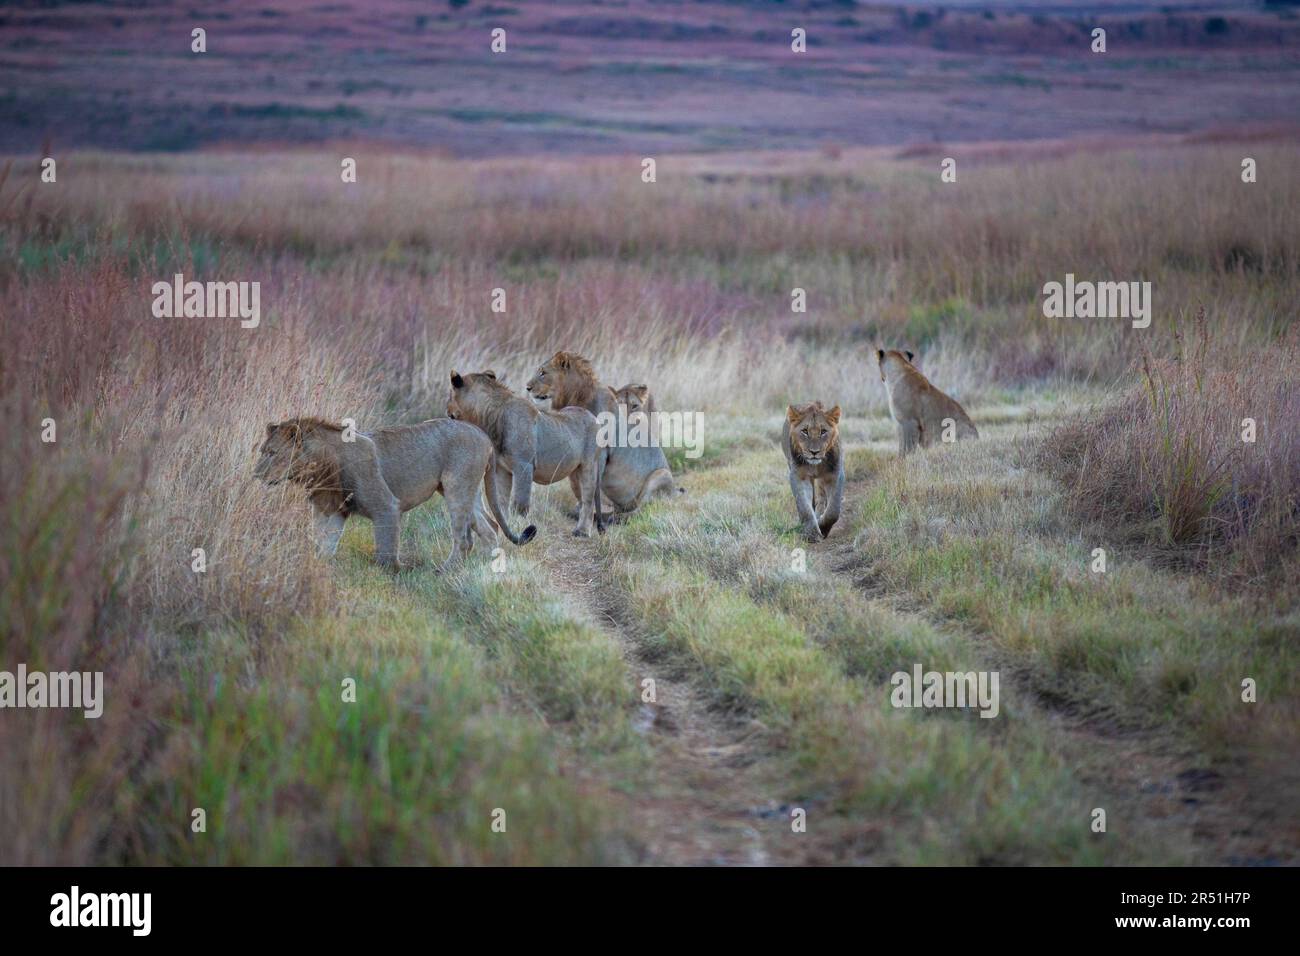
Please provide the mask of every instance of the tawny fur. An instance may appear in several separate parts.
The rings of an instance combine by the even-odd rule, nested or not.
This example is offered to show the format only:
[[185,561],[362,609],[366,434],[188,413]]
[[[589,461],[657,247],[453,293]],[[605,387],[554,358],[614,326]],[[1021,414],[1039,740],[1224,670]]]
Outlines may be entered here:
[[628,384],[615,391],[616,401],[628,409],[629,418],[634,415],[643,412],[647,415],[653,415],[656,409],[653,395],[645,384]]
[[[905,455],[918,446],[927,447],[944,440],[945,432],[955,440],[979,437],[977,429],[961,405],[934,386],[911,362],[912,354],[896,350],[877,350],[881,378],[886,387],[891,415],[898,426],[900,455]],[[945,427],[945,420],[950,420],[951,424]]]
[[782,446],[788,465],[788,477],[805,538],[815,543],[829,534],[840,515],[845,477],[842,448],[838,431],[841,411],[838,405],[827,411],[819,401],[804,405],[788,406],[786,420],[783,427]]
[[497,454],[495,480],[502,497],[509,491],[514,511],[524,516],[529,512],[532,483],[548,485],[567,477],[579,504],[575,536],[589,536],[594,518],[597,531],[604,532],[604,518],[598,491],[608,452],[597,444],[598,424],[593,414],[582,408],[564,408],[557,411],[539,409],[529,400],[518,396],[498,380],[492,371],[461,375],[453,370],[447,406],[450,417],[476,424],[488,435]]
[[[625,513],[633,511],[652,498],[678,494],[664,451],[656,445],[641,447],[615,445],[610,448],[600,487],[616,511]],[[529,380],[526,387],[530,395],[537,400],[550,400],[552,410],[571,406],[585,408],[594,415],[610,414],[617,417],[619,400],[612,388],[600,382],[591,363],[585,358],[572,352],[558,351]]]
[[[345,441],[344,426],[320,418],[302,417],[268,425],[253,475],[273,485],[287,480],[305,488],[315,513],[322,548],[332,554],[336,549],[347,519],[354,514],[369,518],[374,525],[376,559],[382,564],[398,568],[400,516],[441,491],[447,503],[454,544],[445,567],[464,557],[472,548],[472,531],[494,544],[498,528],[515,544],[527,543],[537,530],[530,525],[520,536],[512,533],[502,513],[494,481],[495,454],[488,436],[472,425],[443,419],[355,434],[352,441]],[[495,522],[483,512],[479,494],[480,481],[487,496]]]

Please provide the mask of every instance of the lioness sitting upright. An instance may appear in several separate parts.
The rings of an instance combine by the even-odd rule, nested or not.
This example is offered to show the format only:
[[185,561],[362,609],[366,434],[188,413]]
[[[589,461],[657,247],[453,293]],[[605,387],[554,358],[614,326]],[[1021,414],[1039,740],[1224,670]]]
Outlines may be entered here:
[[[678,492],[663,449],[656,443],[649,445],[611,445],[601,484],[604,494],[619,512],[631,512],[653,497],[674,495]],[[558,351],[542,365],[526,385],[527,392],[536,400],[550,400],[552,410],[576,405],[598,416],[608,414],[617,420],[619,400],[612,388],[600,382],[590,362],[576,353]]]
[[818,401],[804,406],[788,406],[783,432],[782,447],[787,459],[789,480],[805,536],[812,541],[819,541],[828,534],[838,519],[842,503],[844,480],[844,464],[838,428],[841,412],[838,405],[828,410]]
[[355,434],[345,441],[344,426],[314,417],[302,417],[268,425],[253,476],[273,485],[286,480],[304,486],[314,509],[323,550],[334,554],[348,517],[356,513],[373,521],[376,556],[380,564],[399,567],[399,516],[441,491],[448,506],[453,542],[448,566],[472,550],[472,530],[494,543],[496,528],[482,512],[478,489],[481,481],[497,523],[513,544],[527,543],[537,530],[531,525],[516,537],[503,517],[493,480],[495,453],[486,435],[469,424],[443,419]]
[[886,387],[891,415],[898,426],[900,454],[905,455],[917,446],[928,447],[938,441],[953,441],[965,438],[978,438],[978,431],[961,405],[938,389],[912,364],[913,352],[895,350],[877,350],[881,378]]
[[579,504],[575,536],[590,536],[593,514],[598,532],[604,533],[604,519],[598,487],[608,451],[598,446],[598,422],[586,409],[541,410],[497,380],[493,370],[462,375],[453,370],[447,406],[450,417],[474,424],[487,433],[497,453],[495,481],[502,497],[513,482],[512,505],[517,514],[526,515],[530,505],[532,483],[548,485],[567,477]]

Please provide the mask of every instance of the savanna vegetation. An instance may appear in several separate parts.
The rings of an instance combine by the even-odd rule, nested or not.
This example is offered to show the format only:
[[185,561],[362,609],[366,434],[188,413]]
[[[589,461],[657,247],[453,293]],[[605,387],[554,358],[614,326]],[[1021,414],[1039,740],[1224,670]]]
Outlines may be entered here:
[[[67,156],[48,185],[30,156],[10,163],[0,188],[0,397],[5,421],[0,529],[0,669],[105,670],[108,702],[100,720],[61,710],[7,711],[0,723],[0,859],[8,863],[1256,863],[1294,860],[1300,849],[1296,769],[1300,764],[1300,614],[1296,600],[1300,468],[1295,320],[1300,294],[1300,176],[1292,143],[1251,143],[1260,181],[1240,181],[1241,147],[1167,141],[1142,148],[989,152],[963,164],[958,184],[941,184],[931,157],[871,151],[659,158],[657,183],[642,183],[638,159],[462,161],[360,152],[357,184],[341,184],[337,157],[322,153]],[[568,485],[535,490],[537,541],[436,574],[450,545],[440,498],[405,517],[399,575],[374,566],[369,525],[351,522],[335,560],[318,557],[301,492],[252,480],[253,450],[268,423],[301,413],[355,419],[362,429],[443,415],[449,370],[493,369],[514,388],[557,347],[586,354],[607,383],[649,382],[661,407],[705,414],[704,456],[668,455],[686,496],[652,505],[589,542],[570,538]],[[778,439],[787,401],[840,403],[848,471],[847,513],[828,540],[808,548],[799,536]],[[877,346],[912,348],[923,371],[971,412],[982,439],[899,458],[874,357]],[[931,670],[997,669],[1002,677],[1000,716],[891,708],[889,677],[918,663]],[[1154,321],[1043,318],[1040,288],[1065,276],[1153,283]],[[261,322],[153,317],[151,285],[179,273],[187,279],[261,282]],[[1089,830],[1096,807],[1107,809],[1108,832]],[[791,832],[793,809],[807,811],[807,833]],[[1256,681],[1258,702],[1242,703],[1242,679]],[[206,810],[207,832],[191,831],[193,809]]]

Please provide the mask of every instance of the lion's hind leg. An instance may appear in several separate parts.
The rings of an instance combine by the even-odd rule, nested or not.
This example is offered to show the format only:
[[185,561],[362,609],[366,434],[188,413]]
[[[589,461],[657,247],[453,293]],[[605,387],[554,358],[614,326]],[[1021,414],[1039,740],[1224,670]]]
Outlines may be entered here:
[[678,492],[671,471],[666,468],[658,468],[647,477],[637,497],[633,508],[639,508],[647,502],[656,498],[663,498],[675,496]]
[[445,489],[444,496],[448,510],[450,528],[452,539],[452,551],[440,570],[446,570],[464,559],[473,548],[473,534],[476,529],[482,534],[479,524],[487,521],[481,517],[481,506],[479,501],[477,481],[470,481],[463,487],[450,487]]
[[473,511],[473,530],[486,542],[495,544],[500,528],[492,516],[483,506],[481,499],[476,496]]
[[512,467],[511,507],[514,513],[526,518],[529,512],[534,474],[534,467],[532,461],[525,461],[515,460]]
[[596,496],[600,493],[596,486],[596,478],[593,464],[585,463],[575,470],[578,479],[580,496],[579,501],[579,510],[577,523],[572,535],[578,537],[589,537],[591,533],[596,506]]

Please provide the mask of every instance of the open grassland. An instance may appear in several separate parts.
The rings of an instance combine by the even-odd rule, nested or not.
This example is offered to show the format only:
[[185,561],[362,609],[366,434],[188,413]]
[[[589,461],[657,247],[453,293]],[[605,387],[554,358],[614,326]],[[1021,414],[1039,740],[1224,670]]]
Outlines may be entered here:
[[[1294,861],[1300,853],[1296,558],[1295,303],[1300,300],[1300,175],[1291,143],[1249,143],[1261,180],[1240,182],[1241,147],[1165,140],[1136,149],[971,150],[955,184],[940,184],[934,159],[864,152],[661,158],[657,184],[642,184],[637,160],[466,162],[360,153],[358,184],[340,184],[336,155],[69,156],[46,186],[28,157],[0,184],[0,372],[7,506],[0,517],[0,668],[106,670],[108,702],[97,722],[58,710],[7,712],[0,724],[0,832],[5,862],[620,863],[1118,863]],[[705,413],[704,457],[669,456],[687,495],[620,521],[595,542],[569,538],[568,489],[538,491],[538,540],[437,575],[449,542],[439,499],[405,518],[401,574],[375,568],[369,524],[353,522],[334,561],[316,556],[300,494],[252,481],[252,450],[268,422],[303,413],[356,419],[362,429],[442,415],[448,371],[493,368],[513,386],[557,347],[587,354],[607,382],[648,381],[663,408]],[[843,405],[849,481],[846,516],[796,570],[797,526],[777,439],[785,403],[815,398]],[[914,348],[924,371],[972,412],[982,440],[898,460],[873,354],[878,345]],[[927,670],[997,669],[1003,678],[999,717],[891,708],[889,675],[919,663]],[[1070,271],[1081,278],[1153,282],[1154,321],[1043,319],[1040,287]],[[179,272],[188,279],[261,282],[262,325],[245,331],[235,319],[153,319],[150,286]],[[1231,443],[1250,414],[1261,420],[1253,458]],[[1241,703],[1244,677],[1258,682],[1258,703]],[[1096,807],[1107,809],[1108,833],[1088,829]],[[1107,573],[1090,571],[1095,547],[1108,550]],[[793,288],[807,290],[808,312],[791,312]],[[807,810],[807,833],[791,832],[792,809]],[[39,441],[44,418],[57,422],[57,443]],[[493,288],[505,289],[506,313],[490,311]],[[202,807],[208,831],[191,832],[191,810]]]
[[[0,151],[29,149],[49,135],[60,152],[70,144],[145,151],[182,151],[228,144],[371,142],[442,149],[455,156],[626,153],[657,155],[722,149],[751,150],[1201,131],[1232,126],[1293,123],[1300,23],[1290,5],[1221,0],[1020,4],[1012,0],[898,7],[841,0],[618,0],[457,0],[452,4],[411,0],[230,0],[205,4],[107,4],[44,0],[0,8]],[[1108,31],[1105,55],[1092,52],[1092,30]],[[191,30],[206,30],[206,52],[191,52]],[[790,48],[794,29],[805,31],[806,52]],[[493,53],[492,34],[504,30],[506,50]]]

